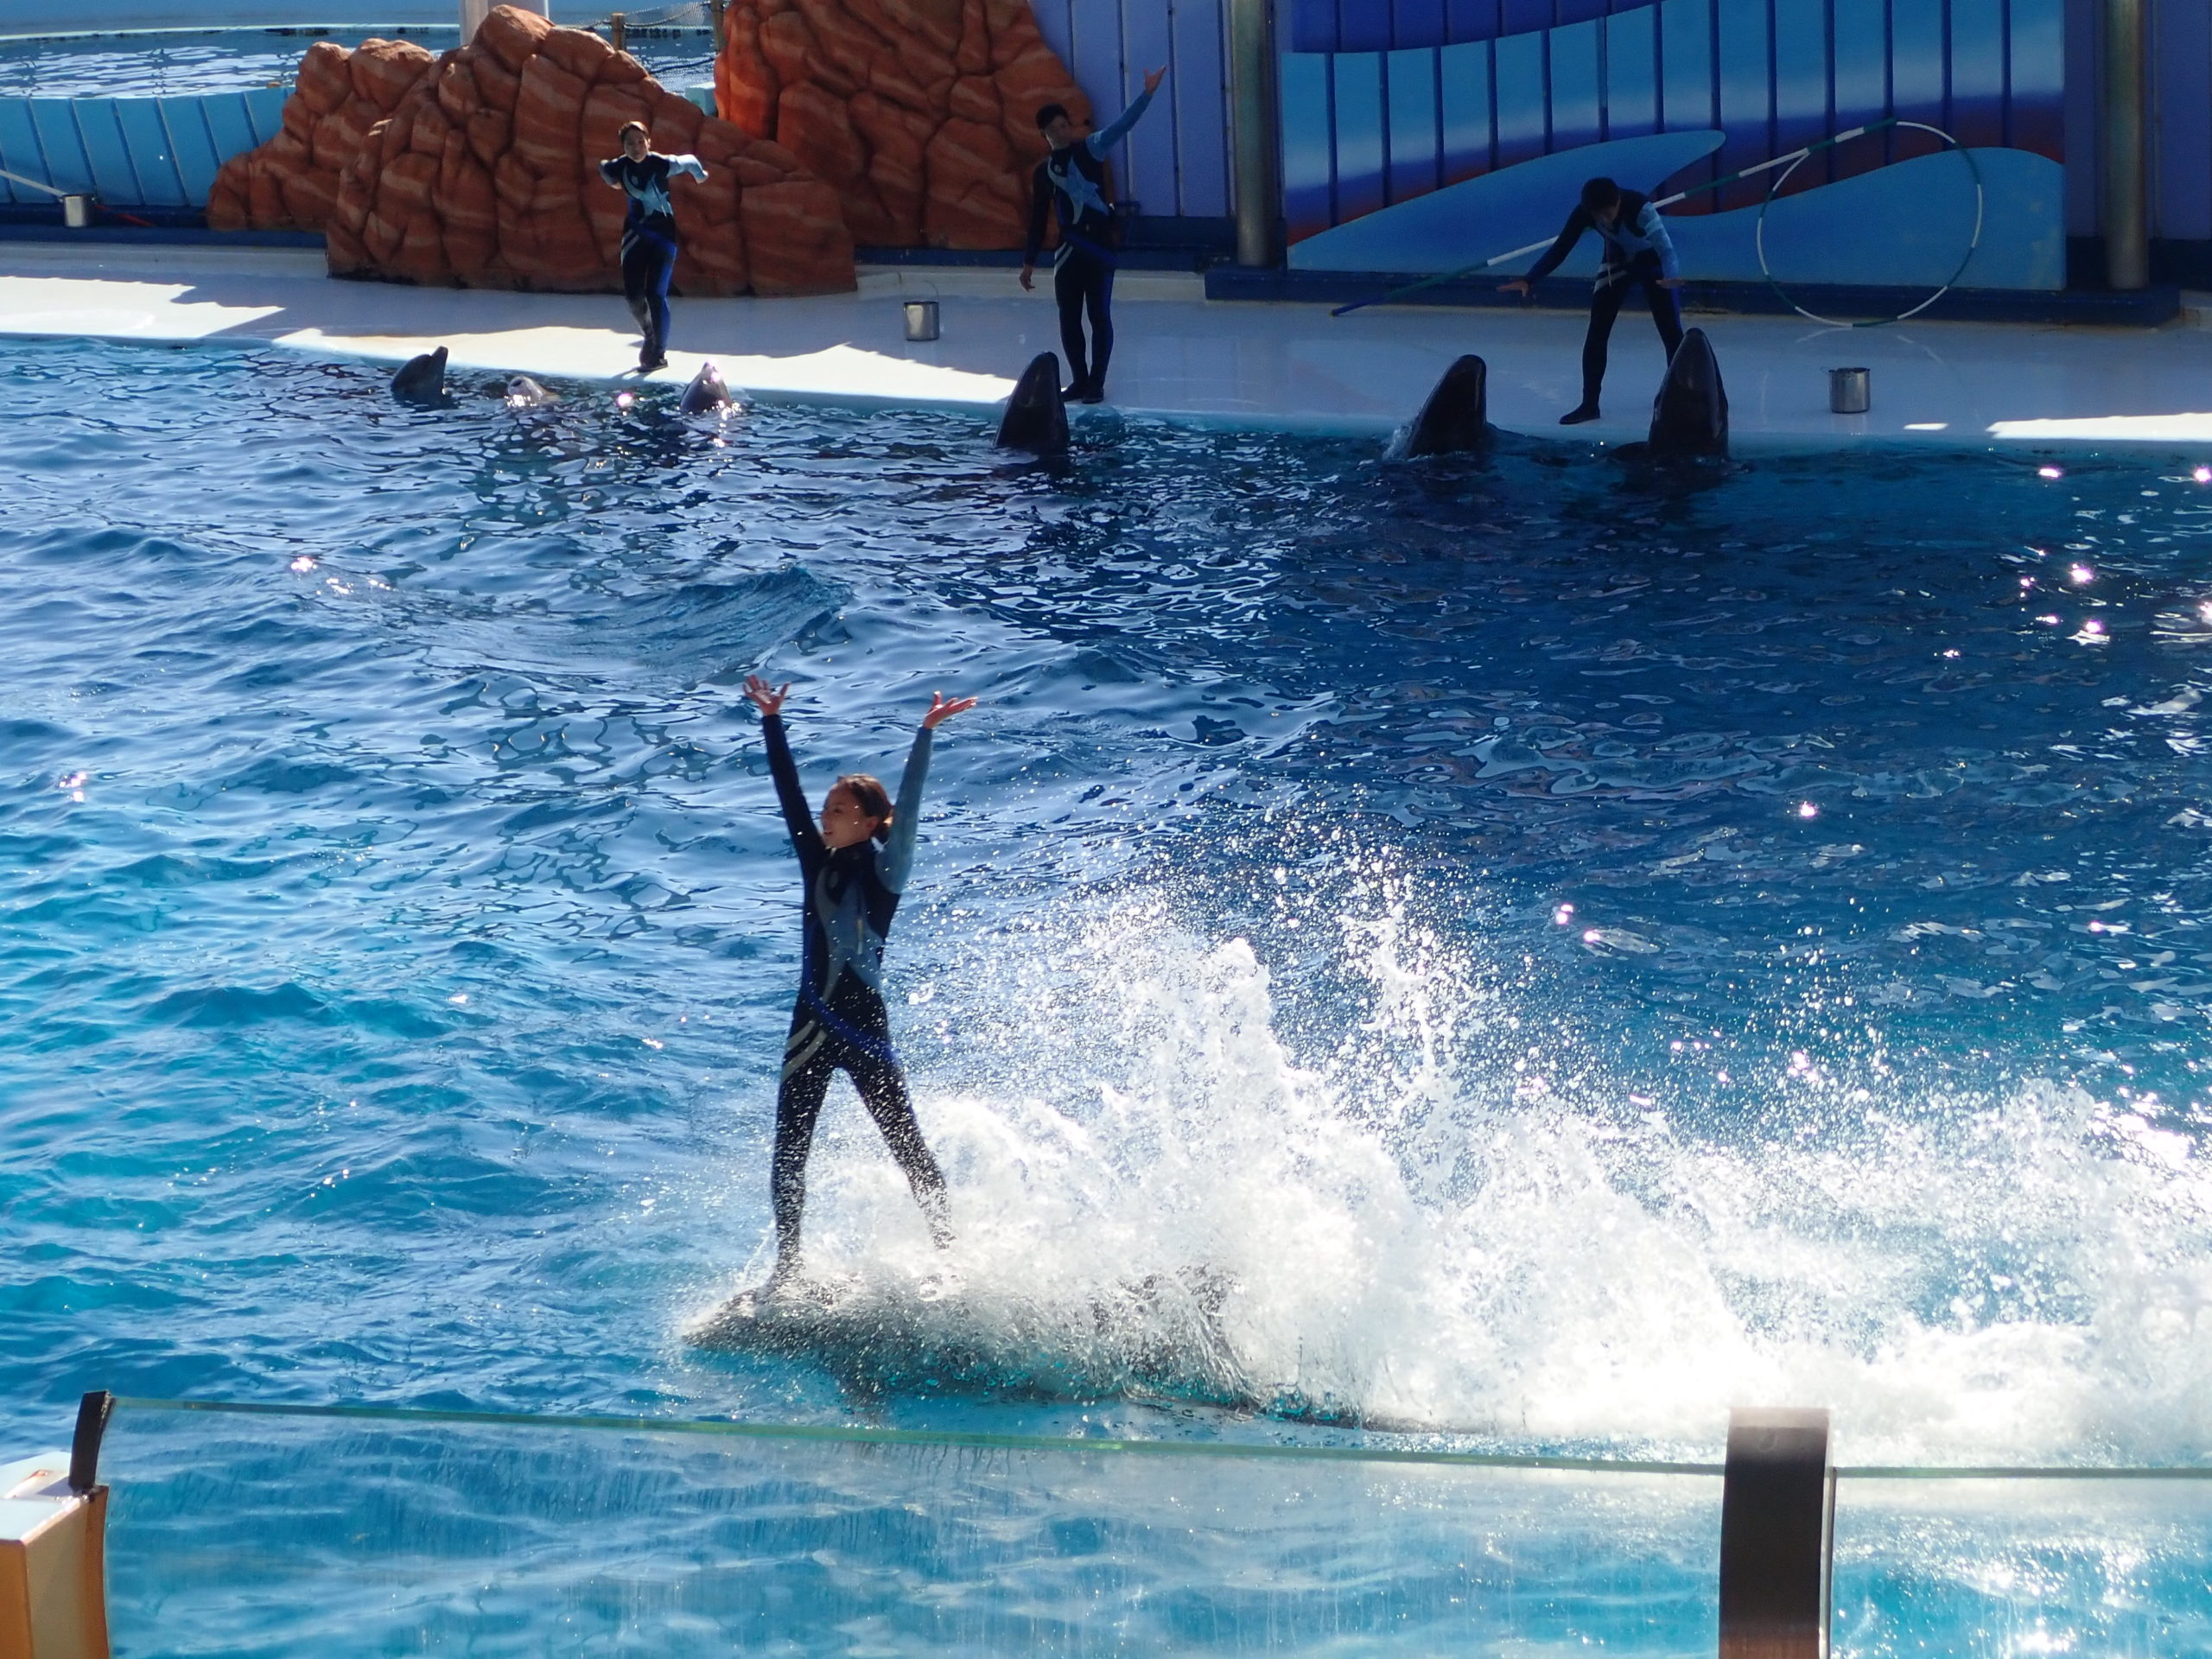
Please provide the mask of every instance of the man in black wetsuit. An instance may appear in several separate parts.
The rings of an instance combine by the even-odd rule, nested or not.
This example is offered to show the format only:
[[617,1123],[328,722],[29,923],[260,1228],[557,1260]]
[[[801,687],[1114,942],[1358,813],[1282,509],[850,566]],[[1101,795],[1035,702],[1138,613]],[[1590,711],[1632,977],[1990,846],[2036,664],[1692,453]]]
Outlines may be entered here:
[[1681,284],[1676,254],[1662,217],[1645,195],[1621,188],[1610,178],[1597,178],[1584,184],[1580,202],[1559,236],[1526,276],[1501,283],[1500,291],[1516,291],[1524,296],[1568,256],[1586,232],[1595,230],[1605,242],[1605,259],[1595,286],[1582,361],[1583,388],[1580,404],[1560,420],[1564,426],[1599,419],[1599,393],[1605,371],[1610,333],[1630,289],[1641,284],[1669,361],[1683,336],[1675,292]]
[[[1112,347],[1111,291],[1116,264],[1113,210],[1103,194],[1104,157],[1141,118],[1166,72],[1164,67],[1146,74],[1143,92],[1108,128],[1083,138],[1063,105],[1051,104],[1038,111],[1037,123],[1052,149],[1033,175],[1032,213],[1020,283],[1026,291],[1033,288],[1033,272],[1053,207],[1058,206],[1062,238],[1055,257],[1054,283],[1062,340],[1073,379],[1064,397],[1093,405],[1103,401],[1106,371]],[[1087,310],[1092,332],[1087,363],[1083,321]]]
[[803,972],[782,1066],[771,1179],[779,1253],[768,1289],[784,1287],[798,1271],[805,1169],[817,1122],[831,1077],[846,1071],[904,1173],[940,1247],[950,1241],[943,1175],[922,1138],[899,1060],[892,1046],[880,984],[886,937],[911,870],[920,805],[936,726],[975,705],[975,699],[934,696],[906,761],[895,804],[877,779],[861,773],[842,777],[826,795],[818,828],[810,812],[779,715],[789,686],[777,688],[753,675],[745,689],[762,715],[767,756],[783,815],[804,880]]
[[649,371],[664,366],[671,319],[667,296],[678,251],[670,185],[672,176],[684,174],[703,182],[708,172],[694,155],[661,155],[650,149],[650,136],[645,125],[632,121],[620,130],[623,155],[599,163],[602,180],[629,197],[621,245],[621,264],[626,299],[642,331],[639,370]]

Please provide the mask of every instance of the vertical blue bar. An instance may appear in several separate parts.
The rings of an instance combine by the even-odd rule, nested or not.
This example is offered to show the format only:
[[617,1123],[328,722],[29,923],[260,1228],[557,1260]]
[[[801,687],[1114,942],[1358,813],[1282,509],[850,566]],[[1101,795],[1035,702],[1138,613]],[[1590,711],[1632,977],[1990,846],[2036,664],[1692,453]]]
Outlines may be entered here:
[[189,205],[180,168],[156,99],[149,97],[113,99],[113,107],[142,192],[141,201],[152,206],[181,207]]
[[2152,178],[2153,237],[2202,241],[2212,237],[2212,23],[2203,5],[2165,5],[2155,9],[2150,56],[2158,84]]
[[[1773,103],[1770,69],[1770,0],[1716,0],[1714,10],[1721,127],[1726,137],[1717,159],[1723,173],[1732,172],[1769,158],[1776,152],[1772,132]],[[1754,205],[1764,196],[1765,183],[1741,184],[1716,193],[1720,211]],[[1933,3],[1933,0],[1907,0],[1910,3]]]
[[1287,43],[1288,49],[1303,54],[1334,51],[1339,45],[1336,0],[1291,0]]
[[[37,138],[28,99],[0,97],[0,168],[35,181],[46,181],[48,177],[46,162]],[[51,206],[54,199],[45,192],[0,179],[0,200]]]
[[[1999,146],[2005,143],[2005,54],[2004,0],[1949,0],[1950,130],[1963,144]],[[2153,8],[2154,15],[2171,8]]]
[[1616,14],[1605,21],[1605,74],[1606,136],[1610,138],[1644,136],[1658,130],[1656,8],[1649,7]]
[[107,99],[79,99],[71,100],[71,109],[94,181],[96,193],[104,202],[123,206],[143,205],[147,201],[146,192],[132,166],[129,149],[118,123],[115,102]]
[[1434,48],[1394,51],[1385,58],[1389,149],[1388,172],[1389,200],[1395,203],[1432,192],[1440,184],[1440,161],[1438,114],[1438,52]]
[[236,155],[249,151],[257,147],[242,96],[235,93],[209,94],[201,99],[203,118],[212,139],[219,164]]
[[246,91],[243,95],[257,145],[272,140],[281,130],[283,109],[291,94],[286,88],[257,87]]
[[[1173,214],[1179,194],[1176,170],[1176,137],[1173,105],[1156,101],[1113,157],[1120,199],[1137,202],[1141,212],[1152,215]],[[1122,108],[1141,93],[1144,73],[1170,62],[1173,47],[1166,7],[1138,0],[1126,0],[1122,7]]]
[[[2056,160],[2065,159],[2066,49],[2064,0],[2009,0],[2010,80],[2010,144]],[[2205,52],[2194,60],[2201,68],[2193,93],[2200,112],[2212,94],[2212,72]],[[2159,17],[2178,17],[2202,28],[2206,14],[2202,8],[2161,8]]]
[[1486,41],[1448,47],[1439,53],[1442,137],[1441,178],[1447,184],[1485,173],[1491,169],[1491,46]]
[[[1663,0],[1659,10],[1660,114],[1661,130],[1710,130],[1718,126],[1713,90],[1711,0]],[[1676,188],[1717,177],[1715,163],[1709,159],[1676,175]],[[1707,214],[1714,211],[1711,193],[1698,194],[1673,212]]]
[[1554,153],[1598,143],[1602,137],[1602,91],[1600,61],[1600,22],[1593,20],[1554,29],[1548,33],[1550,111],[1549,148]]
[[1388,0],[1391,18],[1390,46],[1395,49],[1410,49],[1439,47],[1446,40],[1446,0]]
[[1332,161],[1328,55],[1286,52],[1279,56],[1278,92],[1282,146],[1281,166],[1284,213],[1288,239],[1294,242],[1328,228],[1331,224]]
[[1498,33],[1500,37],[1537,31],[1548,28],[1554,21],[1552,0],[1500,0]]
[[1339,52],[1380,52],[1389,48],[1393,10],[1390,0],[1338,0]]
[[1217,217],[1230,213],[1226,79],[1223,50],[1224,21],[1218,0],[1180,0],[1169,12],[1174,45],[1173,77],[1168,88],[1173,105],[1179,185],[1178,212],[1187,216]]
[[[1772,156],[1819,140],[1830,133],[1828,21],[1826,0],[1776,0],[1772,7],[1774,118]],[[1789,184],[1792,193],[1827,182],[1830,151],[1815,154],[1797,169]]]
[[1491,41],[1499,34],[1500,0],[1446,0],[1446,40],[1455,42]]
[[[38,143],[46,162],[42,175],[58,189],[78,194],[93,194],[97,188],[92,168],[85,154],[69,99],[32,98],[27,101]],[[41,176],[41,172],[29,169],[30,177]]]
[[[1899,118],[1942,126],[1946,119],[1945,94],[1947,79],[1942,7],[1924,0],[1898,0],[1891,10],[1892,112]],[[1895,132],[1891,145],[1892,160],[1933,153],[1944,148],[1939,141],[1926,134],[1908,130]]]
[[1385,137],[1383,122],[1382,56],[1379,54],[1336,54],[1331,60],[1333,102],[1334,222],[1342,224],[1376,211],[1385,205]]
[[1546,153],[1548,126],[1542,33],[1503,36],[1494,43],[1497,164],[1500,168]]
[[[1887,114],[1888,0],[1832,0],[1834,37],[1834,107],[1838,130],[1866,124]],[[1847,143],[1832,152],[1831,177],[1840,179],[1878,169],[1886,160],[1885,139],[1878,136]]]
[[188,205],[205,207],[221,162],[213,145],[203,113],[203,99],[183,95],[158,100]]
[[1071,54],[1064,60],[1077,84],[1092,103],[1095,120],[1103,124],[1117,114],[1122,69],[1121,22],[1118,0],[1070,0],[1069,18]]

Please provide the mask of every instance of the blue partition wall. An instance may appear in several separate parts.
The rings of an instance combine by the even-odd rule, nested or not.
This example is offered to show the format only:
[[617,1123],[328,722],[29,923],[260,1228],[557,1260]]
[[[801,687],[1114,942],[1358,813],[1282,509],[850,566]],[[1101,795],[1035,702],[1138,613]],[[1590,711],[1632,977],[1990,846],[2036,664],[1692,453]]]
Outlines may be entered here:
[[285,90],[258,88],[241,92],[156,98],[92,99],[0,98],[0,168],[17,178],[0,177],[0,204],[52,206],[53,190],[89,194],[112,207],[184,209],[203,206],[222,161],[271,139],[281,126]]
[[[1979,275],[1983,286],[2059,287],[2063,278],[2065,61],[2064,0],[1282,0],[1281,105],[1285,217],[1294,245],[1459,183],[1597,144],[1664,134],[1713,133],[1719,142],[1688,166],[1669,149],[1669,189],[1718,178],[1821,137],[1891,115],[1938,126],[1985,157],[1992,254]],[[1957,181],[1916,168],[1849,193],[1852,213],[1897,219],[1901,258],[1891,281],[1924,281],[1945,244],[1962,251],[1971,236],[1972,175],[1954,158]],[[1936,138],[1895,130],[1815,156],[1789,181],[1789,193],[1817,192],[1943,149]],[[1767,192],[1763,180],[1700,194],[1669,211],[1683,217],[1754,213]],[[1389,233],[1378,223],[1362,238],[1363,258],[1331,266],[1294,246],[1291,263],[1313,268],[1373,269]],[[1904,223],[1923,210],[1961,220],[1956,226]],[[1624,170],[1623,183],[1655,189],[1663,180]],[[1742,244],[1745,236],[1717,230],[1699,245]],[[1859,281],[1880,266],[1854,249]],[[1607,152],[1629,169],[1632,154]],[[1572,193],[1550,217],[1563,219]]]

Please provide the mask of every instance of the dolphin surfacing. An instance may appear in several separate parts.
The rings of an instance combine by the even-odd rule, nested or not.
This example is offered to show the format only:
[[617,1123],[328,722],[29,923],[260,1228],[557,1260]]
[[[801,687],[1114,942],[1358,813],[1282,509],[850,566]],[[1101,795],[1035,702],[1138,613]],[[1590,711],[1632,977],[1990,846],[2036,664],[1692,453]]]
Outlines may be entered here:
[[442,346],[429,353],[415,356],[401,366],[391,381],[391,396],[402,402],[424,406],[437,406],[447,401],[444,380],[448,354],[448,347]]
[[1649,435],[1649,452],[1658,457],[1725,459],[1728,454],[1729,432],[1728,404],[1718,363],[1708,338],[1701,328],[1692,327],[1686,334],[1672,358],[1654,405]]
[[556,395],[527,375],[517,375],[510,378],[504,393],[504,401],[508,408],[516,410],[541,407],[559,401]]
[[1489,449],[1496,431],[1487,420],[1487,366],[1481,356],[1467,353],[1458,358],[1440,379],[1407,433],[1402,453],[1406,457],[1477,453]]
[[1060,385],[1060,365],[1056,353],[1047,352],[1037,355],[1024,371],[1007,404],[996,438],[999,446],[1048,456],[1064,454],[1069,447],[1069,431]]
[[687,385],[679,403],[679,413],[690,415],[714,412],[731,408],[734,401],[715,363],[708,359]]

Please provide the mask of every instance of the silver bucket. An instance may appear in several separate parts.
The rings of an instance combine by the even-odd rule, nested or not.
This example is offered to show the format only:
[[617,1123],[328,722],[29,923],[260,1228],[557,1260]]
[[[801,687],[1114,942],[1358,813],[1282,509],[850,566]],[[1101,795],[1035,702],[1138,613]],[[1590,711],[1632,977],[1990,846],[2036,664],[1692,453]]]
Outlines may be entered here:
[[65,225],[69,228],[79,229],[89,227],[93,221],[93,199],[88,194],[69,194],[60,197]]
[[1836,368],[1828,370],[1830,409],[1835,414],[1863,414],[1868,411],[1871,403],[1870,370],[1864,366]]
[[910,300],[903,302],[905,337],[907,341],[925,342],[937,340],[940,334],[939,305],[938,301],[933,300]]

